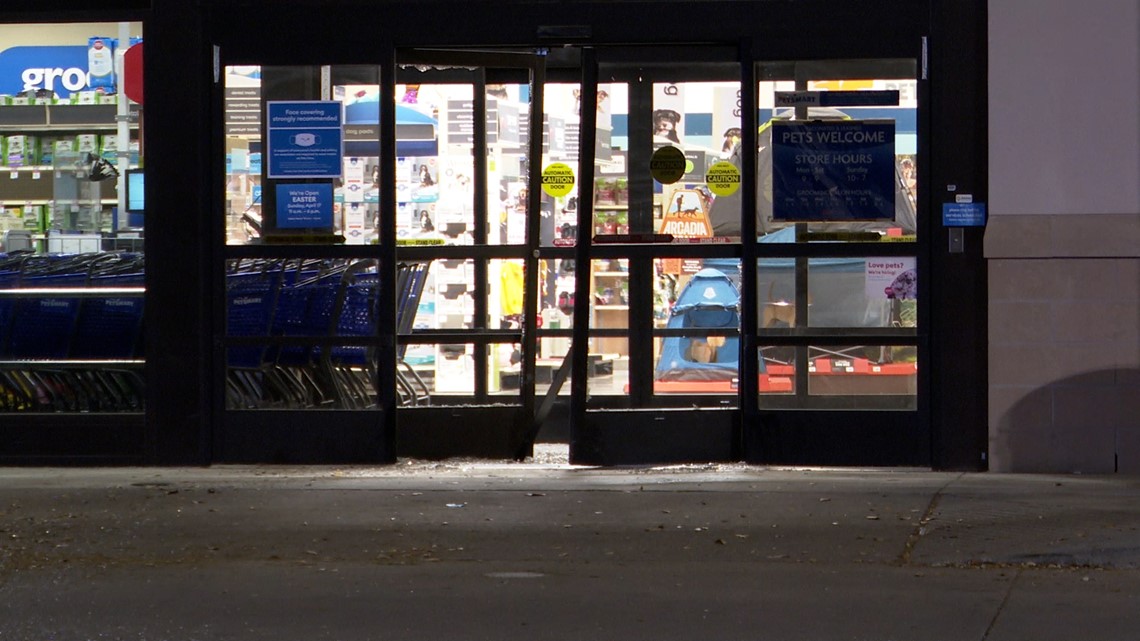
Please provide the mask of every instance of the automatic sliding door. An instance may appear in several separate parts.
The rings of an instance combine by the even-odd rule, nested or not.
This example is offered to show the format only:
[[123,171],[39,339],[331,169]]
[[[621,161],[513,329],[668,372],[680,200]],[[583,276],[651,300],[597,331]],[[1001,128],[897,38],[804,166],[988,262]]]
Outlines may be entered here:
[[398,55],[395,95],[397,113],[410,112],[430,118],[436,130],[435,149],[412,155],[397,149],[395,202],[398,263],[424,265],[423,293],[412,319],[398,330],[398,347],[401,363],[425,395],[400,407],[398,433],[401,455],[429,457],[460,456],[521,457],[529,454],[535,428],[535,375],[539,230],[543,204],[538,186],[542,118],[530,118],[533,112],[542,113],[543,59],[532,54],[409,50]]
[[[929,236],[916,187],[924,151],[919,145],[916,61],[907,59],[757,63],[759,126],[754,158],[758,176],[755,260],[757,347],[752,356],[760,360],[758,416],[746,421],[745,439],[747,459],[757,462],[844,464],[920,465],[929,463],[929,430],[921,381],[926,350],[926,310],[921,304]],[[746,150],[740,149],[731,160],[741,166]]]
[[718,196],[740,188],[740,173],[724,162],[744,123],[739,107],[741,77],[735,49],[655,49],[652,53],[633,50],[599,50],[596,67],[584,61],[583,103],[596,102],[595,114],[583,114],[583,149],[594,151],[582,159],[578,228],[575,329],[576,350],[571,458],[574,462],[610,464],[733,459],[739,456],[739,365],[741,337],[740,235],[718,230],[711,209]]

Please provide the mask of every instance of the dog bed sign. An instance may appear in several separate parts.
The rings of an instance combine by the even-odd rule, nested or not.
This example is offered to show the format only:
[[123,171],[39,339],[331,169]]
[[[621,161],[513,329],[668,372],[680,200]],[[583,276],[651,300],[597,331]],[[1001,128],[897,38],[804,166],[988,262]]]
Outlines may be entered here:
[[869,300],[895,299],[900,300],[917,300],[918,290],[916,263],[915,257],[867,257],[865,261],[865,294]]
[[895,132],[894,122],[854,121],[811,121],[807,122],[775,121],[772,128],[773,188],[773,217],[779,220],[800,221],[843,221],[893,219],[895,215]]

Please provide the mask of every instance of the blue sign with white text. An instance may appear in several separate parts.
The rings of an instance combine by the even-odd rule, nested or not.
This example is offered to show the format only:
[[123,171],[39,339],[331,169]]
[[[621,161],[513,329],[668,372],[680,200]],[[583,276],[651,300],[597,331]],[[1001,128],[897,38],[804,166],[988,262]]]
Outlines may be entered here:
[[986,205],[982,203],[943,203],[943,225],[949,227],[984,226],[986,221]]
[[0,94],[11,95],[21,94],[29,90],[49,90],[58,98],[69,98],[72,92],[88,89],[88,46],[16,46],[0,51]]
[[281,229],[298,229],[331,228],[333,224],[333,188],[331,183],[299,184],[290,183],[276,185],[276,199],[277,227]]
[[797,221],[841,221],[895,219],[895,130],[893,122],[835,121],[775,121],[772,125],[772,191],[773,217],[778,220]]
[[277,179],[300,178],[341,178],[343,164],[342,103],[338,101],[269,101],[267,105],[267,115],[268,177]]

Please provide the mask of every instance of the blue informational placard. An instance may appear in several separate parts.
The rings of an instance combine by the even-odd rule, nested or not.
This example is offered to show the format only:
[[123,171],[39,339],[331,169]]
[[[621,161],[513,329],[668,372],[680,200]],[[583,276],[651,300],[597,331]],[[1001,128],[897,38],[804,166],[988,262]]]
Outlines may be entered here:
[[267,105],[267,117],[268,177],[272,179],[307,178],[341,178],[343,164],[342,103],[338,101],[269,101]]
[[88,89],[88,46],[16,46],[0,50],[0,94],[15,95],[30,90],[47,90],[61,99],[67,99],[75,92]]
[[949,227],[984,226],[986,221],[986,205],[982,203],[943,203],[943,225]]
[[775,219],[791,221],[841,221],[894,219],[896,187],[895,160],[895,131],[893,122],[835,121],[774,121],[772,127],[773,215]]
[[276,189],[276,205],[277,227],[281,229],[328,229],[333,227],[333,188],[331,183],[318,183],[314,184],[277,184]]

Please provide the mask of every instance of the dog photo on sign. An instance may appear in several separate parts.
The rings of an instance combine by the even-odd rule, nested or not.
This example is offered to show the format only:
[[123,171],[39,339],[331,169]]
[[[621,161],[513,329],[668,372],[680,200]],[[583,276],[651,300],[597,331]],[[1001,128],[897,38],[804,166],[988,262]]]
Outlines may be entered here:
[[884,292],[888,299],[907,300],[912,300],[917,299],[917,290],[918,284],[916,270],[912,269],[899,273],[889,285],[885,288]]

